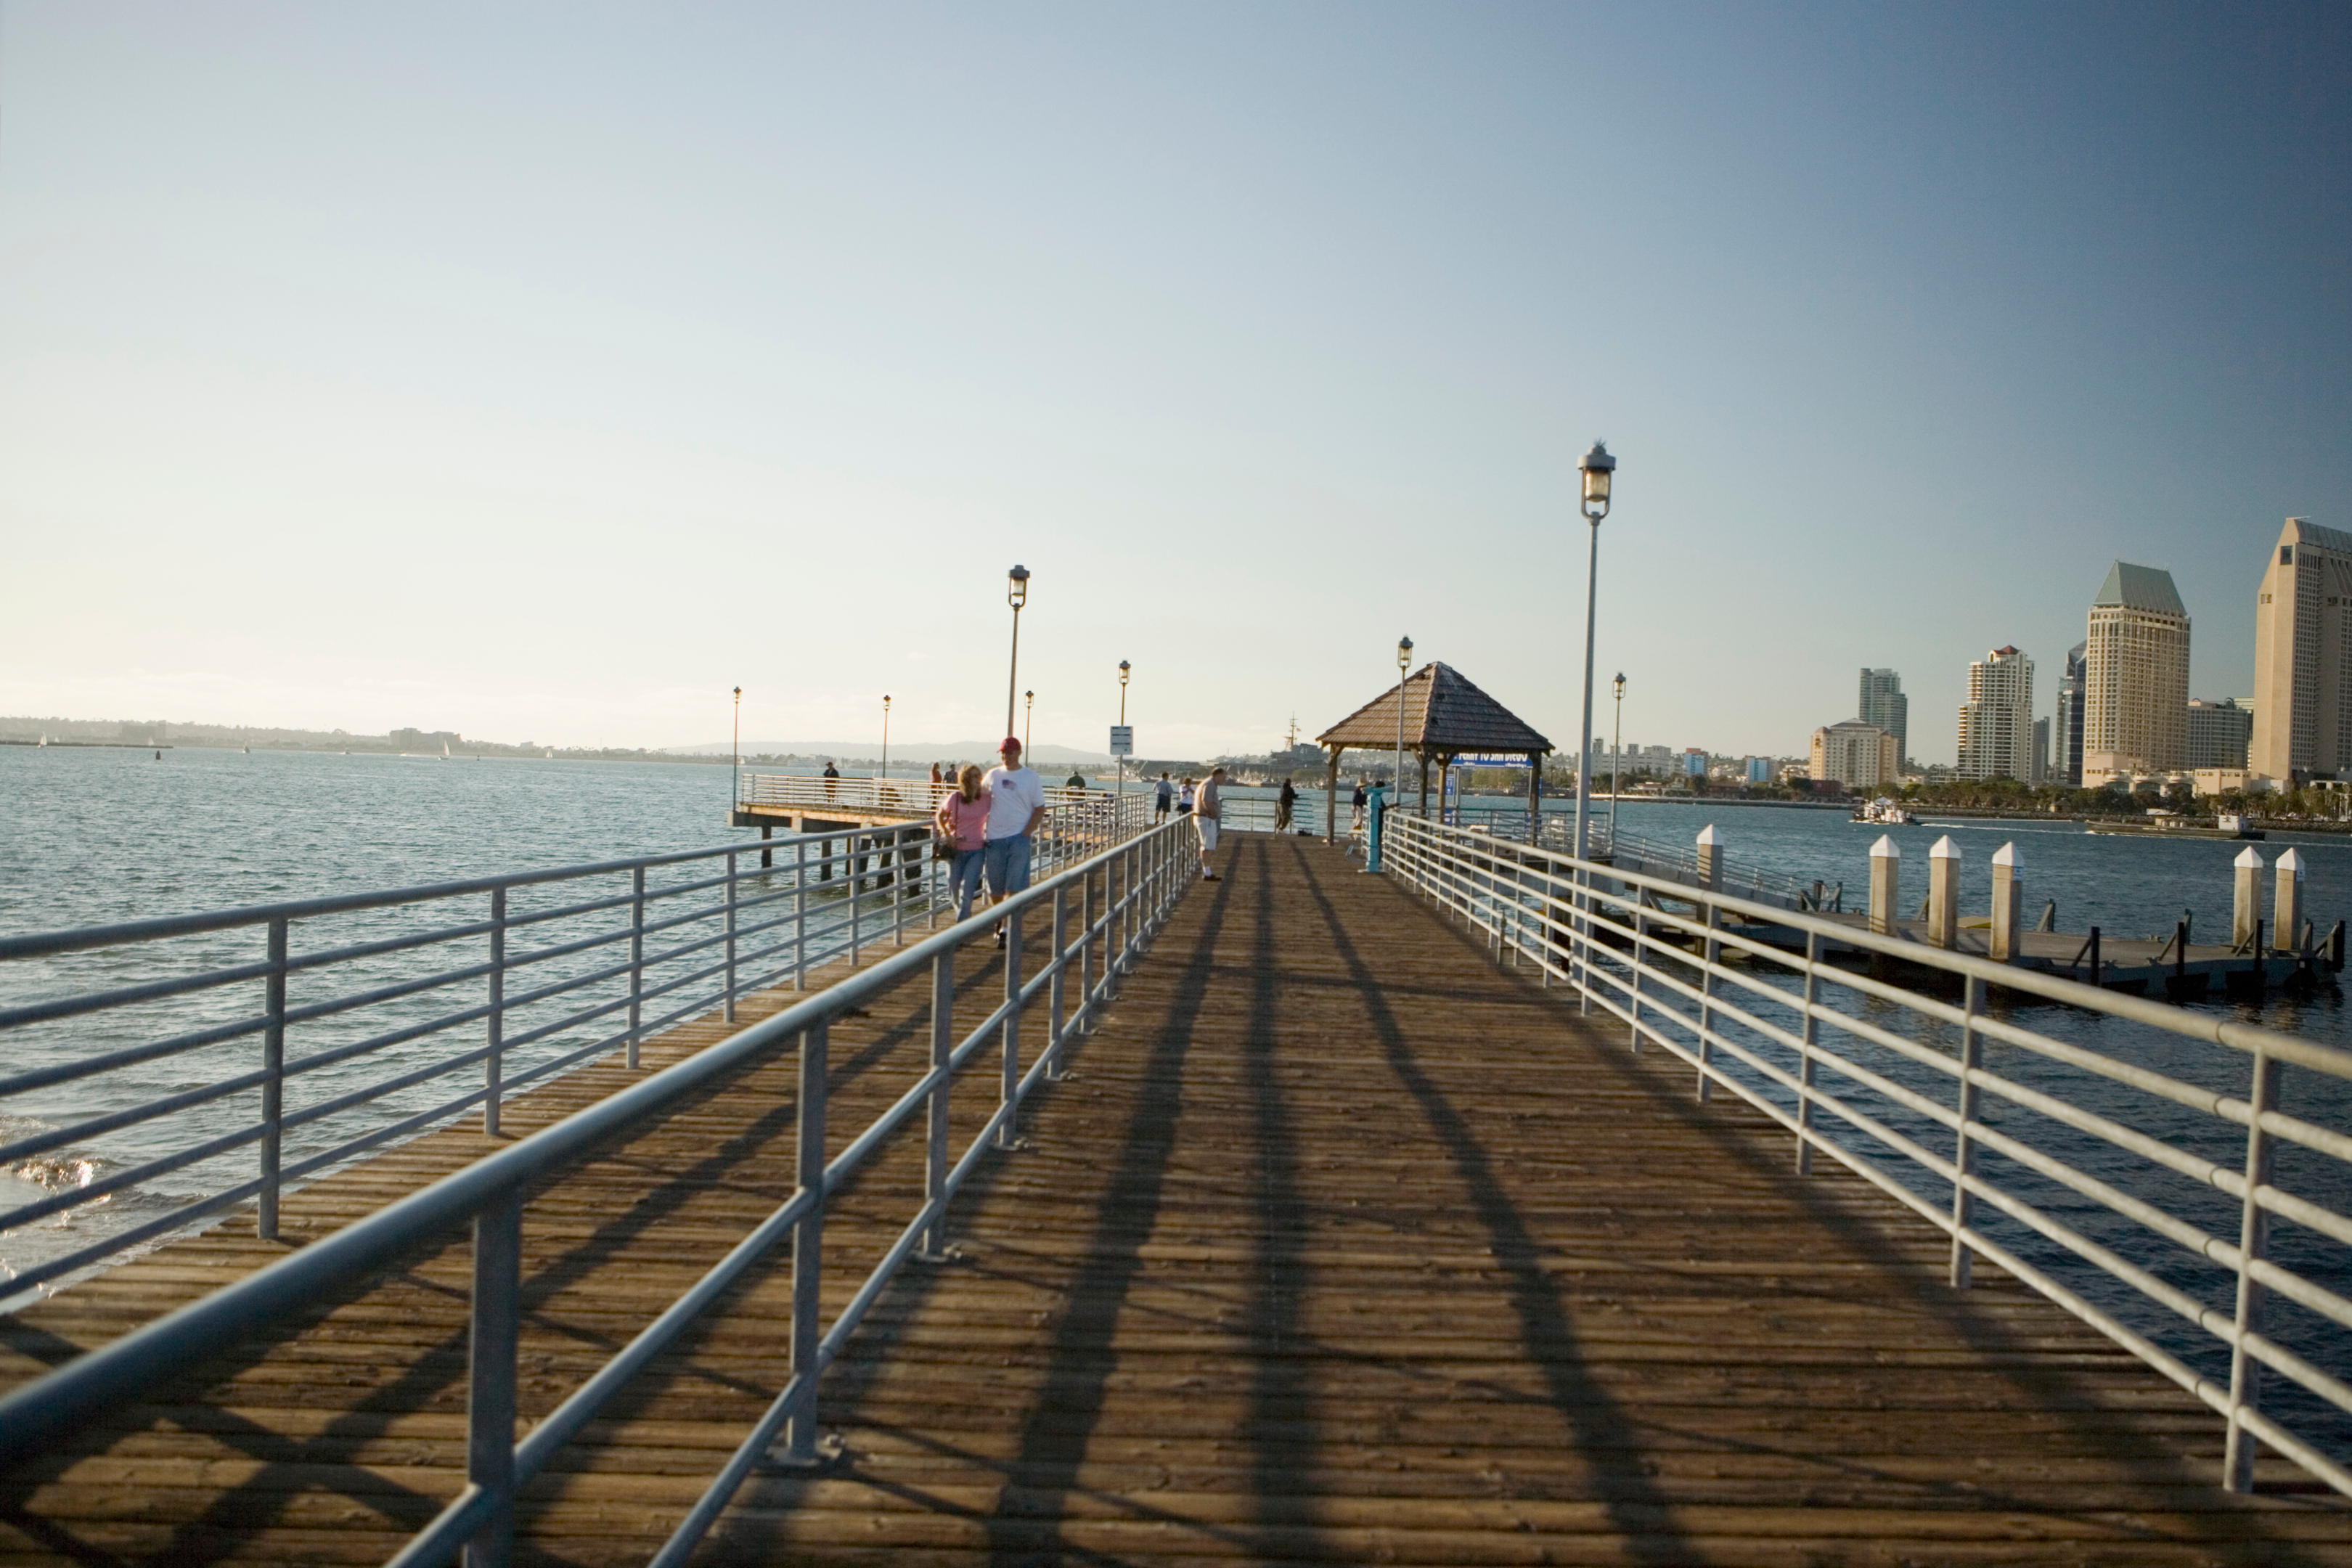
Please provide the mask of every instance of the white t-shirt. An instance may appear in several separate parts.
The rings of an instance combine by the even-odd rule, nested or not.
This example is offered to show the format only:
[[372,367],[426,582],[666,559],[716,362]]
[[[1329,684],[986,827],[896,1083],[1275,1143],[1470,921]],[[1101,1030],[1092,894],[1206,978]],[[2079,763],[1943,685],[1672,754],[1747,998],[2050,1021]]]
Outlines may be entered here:
[[1033,812],[1046,806],[1045,790],[1034,771],[1026,767],[1008,769],[1001,765],[990,771],[983,781],[992,799],[985,837],[991,840],[1008,839],[1025,832]]

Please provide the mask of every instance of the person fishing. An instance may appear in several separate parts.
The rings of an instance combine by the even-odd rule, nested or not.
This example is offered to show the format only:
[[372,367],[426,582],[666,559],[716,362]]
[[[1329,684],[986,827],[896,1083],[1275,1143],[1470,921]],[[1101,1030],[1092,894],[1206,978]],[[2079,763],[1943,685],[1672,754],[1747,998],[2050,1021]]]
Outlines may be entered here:
[[1279,833],[1291,831],[1295,805],[1297,799],[1297,792],[1289,777],[1284,777],[1277,799],[1276,831]]

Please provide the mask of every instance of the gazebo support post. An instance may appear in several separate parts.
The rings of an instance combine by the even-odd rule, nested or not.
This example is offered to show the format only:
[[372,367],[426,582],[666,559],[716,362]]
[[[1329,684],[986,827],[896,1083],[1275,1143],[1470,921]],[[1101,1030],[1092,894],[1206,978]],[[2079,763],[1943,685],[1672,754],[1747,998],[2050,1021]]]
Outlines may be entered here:
[[1327,749],[1327,846],[1336,847],[1336,798],[1339,779],[1341,755],[1345,748],[1329,744]]
[[1419,815],[1424,820],[1429,820],[1430,753],[1424,747],[1416,751],[1419,761]]
[[1532,752],[1527,753],[1529,763],[1529,782],[1528,795],[1528,807],[1529,814],[1528,842],[1531,847],[1538,844],[1540,834],[1541,766],[1542,753]]

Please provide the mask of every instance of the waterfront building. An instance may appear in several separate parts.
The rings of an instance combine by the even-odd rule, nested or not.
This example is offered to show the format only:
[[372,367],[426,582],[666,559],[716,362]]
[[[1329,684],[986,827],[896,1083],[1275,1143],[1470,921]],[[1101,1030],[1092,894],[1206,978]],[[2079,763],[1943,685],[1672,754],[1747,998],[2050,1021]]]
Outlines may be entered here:
[[1746,759],[1745,781],[1751,785],[1769,784],[1771,775],[1771,758],[1751,755]]
[[2283,780],[2352,771],[2352,535],[2289,517],[2266,565],[2256,602],[2255,683],[2248,767],[2254,773]]
[[2089,612],[2084,660],[2083,786],[2098,787],[2116,779],[2178,770],[2187,752],[2187,691],[2191,624],[2168,570],[2115,562]]
[[1963,779],[1978,780],[2002,777],[2026,782],[2032,774],[2032,661],[2013,646],[2004,646],[1969,665],[1969,700],[1959,707],[1957,773]]
[[2029,782],[2037,788],[2049,782],[2051,771],[2051,740],[2052,720],[2039,717],[2032,721],[2032,775]]
[[1815,730],[1811,740],[1810,773],[1814,780],[1832,780],[1852,789],[1872,789],[1894,784],[1898,775],[1899,762],[1895,739],[1891,732],[1859,720],[1850,720]]
[[1902,690],[1900,674],[1892,668],[1861,668],[1857,715],[1861,721],[1888,731],[1895,739],[1898,765],[1910,755],[1907,746],[1907,699]]
[[2068,787],[2078,787],[2082,784],[2084,716],[2087,643],[2079,643],[2067,653],[2057,695],[2051,758],[2053,782]]
[[2183,766],[2191,769],[2244,769],[2248,766],[2253,713],[2231,698],[2217,702],[2190,699],[2188,707],[2188,754]]

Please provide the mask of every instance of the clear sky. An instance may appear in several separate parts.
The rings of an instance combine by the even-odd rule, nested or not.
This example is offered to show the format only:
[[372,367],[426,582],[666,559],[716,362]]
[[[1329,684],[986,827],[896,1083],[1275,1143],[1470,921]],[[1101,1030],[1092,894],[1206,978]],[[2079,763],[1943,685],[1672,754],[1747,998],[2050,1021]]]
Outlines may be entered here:
[[724,740],[737,683],[748,735],[840,739],[877,729],[883,691],[908,742],[988,735],[1003,720],[1009,565],[1035,573],[1021,650],[1040,741],[1101,746],[1125,657],[1144,752],[1257,750],[1333,721],[1391,680],[1401,632],[1572,747],[1586,585],[1573,466],[1596,436],[1622,461],[1601,543],[1601,676],[1626,671],[1628,741],[1785,753],[1853,709],[1858,666],[1904,672],[1915,752],[1948,759],[1969,659],[2011,642],[2037,658],[2037,710],[2113,557],[2170,567],[2194,619],[2196,695],[2251,687],[2252,595],[2283,517],[2352,525],[2352,8],[2337,5],[520,5],[5,3],[0,18],[0,713],[461,731],[491,739],[656,746]]

